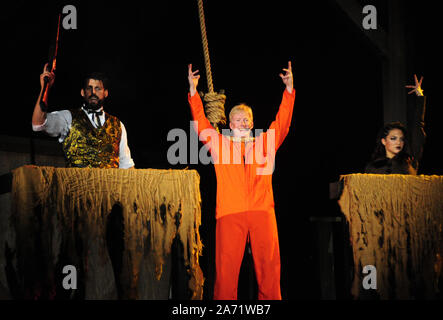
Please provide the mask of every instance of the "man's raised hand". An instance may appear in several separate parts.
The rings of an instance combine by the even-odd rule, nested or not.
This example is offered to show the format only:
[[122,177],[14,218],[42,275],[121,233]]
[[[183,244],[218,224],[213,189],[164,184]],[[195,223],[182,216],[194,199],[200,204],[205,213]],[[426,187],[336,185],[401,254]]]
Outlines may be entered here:
[[53,84],[55,79],[55,75],[53,72],[49,72],[47,68],[48,67],[48,63],[47,63],[44,65],[43,72],[40,76],[40,81],[41,87],[43,90],[45,78],[46,76],[48,79],[48,87],[51,87]]
[[189,64],[188,67],[188,78],[190,89],[190,95],[193,96],[197,91],[198,82],[200,78],[200,75],[197,74],[199,71],[200,70],[192,71],[192,64]]
[[288,61],[288,66],[286,70],[284,67],[283,71],[285,71],[285,74],[280,73],[280,77],[281,77],[283,82],[286,86],[286,90],[287,89],[289,93],[292,93],[293,87],[293,78],[291,61]]

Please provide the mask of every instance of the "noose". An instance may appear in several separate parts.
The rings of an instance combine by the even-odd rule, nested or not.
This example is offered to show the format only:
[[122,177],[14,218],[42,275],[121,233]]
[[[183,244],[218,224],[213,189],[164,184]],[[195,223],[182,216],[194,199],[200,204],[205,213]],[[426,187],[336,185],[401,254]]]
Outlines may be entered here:
[[200,95],[202,96],[205,103],[205,113],[207,118],[213,127],[219,131],[218,124],[225,125],[226,123],[226,119],[224,107],[225,102],[226,98],[223,91],[219,93],[214,92],[213,81],[212,77],[211,68],[206,30],[204,13],[203,4],[203,0],[198,0],[198,4],[200,25],[202,40],[203,49],[205,64],[206,74],[208,89],[208,93],[205,94],[201,93]]

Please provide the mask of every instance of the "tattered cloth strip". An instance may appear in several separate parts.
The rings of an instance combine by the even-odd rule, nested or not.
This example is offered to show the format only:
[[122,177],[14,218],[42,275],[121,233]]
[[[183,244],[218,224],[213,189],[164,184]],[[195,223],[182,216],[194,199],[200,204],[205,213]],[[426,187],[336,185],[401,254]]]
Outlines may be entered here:
[[[131,170],[117,169],[60,168],[27,166],[13,170],[12,216],[16,234],[16,273],[19,286],[26,291],[33,287],[34,292],[23,293],[25,297],[38,296],[36,279],[30,284],[26,277],[40,271],[46,273],[46,290],[55,290],[60,286],[65,275],[61,273],[61,265],[73,264],[84,281],[84,299],[111,299],[116,298],[131,299],[164,298],[145,286],[154,286],[165,275],[162,269],[170,253],[173,241],[176,237],[182,242],[184,262],[189,278],[188,286],[193,299],[202,299],[204,279],[199,264],[202,246],[199,234],[201,219],[201,201],[199,187],[199,174],[194,170],[166,170],[144,169]],[[116,277],[107,246],[107,218],[116,205],[120,208],[122,215],[123,232],[120,274]],[[36,254],[44,255],[43,264],[32,265]],[[146,283],[148,278],[153,278],[152,283]]]
[[349,226],[354,258],[354,279],[352,287],[352,295],[358,299],[369,297],[368,290],[362,287],[362,280],[370,274],[361,274],[364,266],[371,265],[376,267],[376,296],[381,299],[431,299],[436,298],[438,291],[438,282],[441,275],[442,233],[443,215],[443,176],[424,176],[353,174],[340,177],[343,184],[343,192],[339,201],[340,207],[346,218]]

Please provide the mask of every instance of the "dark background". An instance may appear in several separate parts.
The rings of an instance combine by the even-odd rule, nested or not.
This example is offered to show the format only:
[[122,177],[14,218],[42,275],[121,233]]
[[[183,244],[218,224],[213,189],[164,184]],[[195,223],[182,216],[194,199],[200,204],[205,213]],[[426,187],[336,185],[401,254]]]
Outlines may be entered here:
[[[267,128],[276,115],[284,87],[278,75],[291,59],[297,94],[291,131],[278,152],[273,181],[282,259],[282,291],[284,299],[318,297],[318,284],[315,279],[310,216],[339,215],[335,202],[328,200],[329,182],[337,181],[340,174],[361,173],[373,150],[376,133],[383,123],[382,59],[363,35],[332,1],[226,1],[205,1],[205,12],[215,91],[224,89],[227,95],[226,112],[236,103],[245,102],[253,107],[255,128]],[[201,73],[200,90],[207,91],[197,5],[197,0],[136,2],[130,1],[46,1],[32,2],[18,1],[3,3],[0,15],[2,74],[1,86],[2,100],[0,134],[51,139],[31,131],[31,116],[39,91],[39,76],[47,59],[49,46],[55,37],[57,17],[64,5],[71,4],[77,8],[77,30],[61,30],[56,80],[50,96],[51,110],[75,108],[80,105],[80,90],[83,76],[90,71],[104,71],[111,79],[110,97],[105,109],[125,123],[130,148],[137,168],[197,169],[201,177],[202,209],[202,225],[200,230],[205,247],[201,265],[206,278],[205,298],[211,298],[214,267],[213,263],[216,182],[213,166],[195,165],[170,165],[167,160],[167,150],[173,143],[166,140],[167,133],[174,128],[181,128],[188,132],[191,118],[187,101],[187,64],[192,63]],[[437,88],[441,81],[437,76],[442,51],[439,45],[441,27],[435,1],[404,1],[407,46],[408,76],[399,86],[413,83],[413,73],[424,76],[423,87],[428,98],[426,121],[427,142],[419,174],[443,174],[443,159],[440,153],[442,106]],[[362,1],[377,6],[380,26],[386,26],[385,1]]]

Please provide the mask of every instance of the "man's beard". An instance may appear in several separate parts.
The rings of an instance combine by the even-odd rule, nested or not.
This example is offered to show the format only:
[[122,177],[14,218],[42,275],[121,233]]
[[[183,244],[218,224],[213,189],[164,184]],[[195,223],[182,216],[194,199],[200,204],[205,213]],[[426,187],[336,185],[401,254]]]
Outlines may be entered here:
[[97,99],[99,98],[95,96],[94,97],[98,98],[93,102],[90,101],[90,96],[87,100],[85,97],[84,102],[85,108],[89,110],[96,110],[100,109],[103,105],[104,103],[104,99]]

